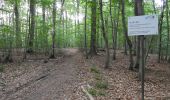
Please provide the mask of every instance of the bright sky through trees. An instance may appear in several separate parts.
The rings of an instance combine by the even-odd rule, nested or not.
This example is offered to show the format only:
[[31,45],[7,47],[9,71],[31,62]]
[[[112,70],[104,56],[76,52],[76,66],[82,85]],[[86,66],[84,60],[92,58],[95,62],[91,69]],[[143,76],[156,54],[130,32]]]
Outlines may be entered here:
[[[74,20],[79,20],[81,23],[83,21],[84,15],[84,14],[80,12],[79,15],[79,16],[76,14],[69,15],[71,14],[69,14],[67,15],[69,19],[70,19],[74,22],[76,21]],[[156,2],[157,6],[161,6],[163,3],[163,1],[161,0],[155,0],[155,4]],[[56,5],[56,7],[58,10],[61,9],[61,2],[57,2]],[[29,9],[29,5],[26,3],[24,3],[23,8],[28,10]],[[4,4],[4,0],[0,0],[0,8],[2,8]],[[37,11],[40,15],[42,13],[42,9],[39,7],[38,9],[37,7]],[[66,17],[66,13],[64,10],[64,17]],[[2,14],[0,17],[4,17]],[[105,0],[106,3],[108,0]],[[25,11],[26,11],[26,10],[25,9]]]
[[163,2],[162,0],[154,0],[156,1],[154,2],[160,6],[164,3]]

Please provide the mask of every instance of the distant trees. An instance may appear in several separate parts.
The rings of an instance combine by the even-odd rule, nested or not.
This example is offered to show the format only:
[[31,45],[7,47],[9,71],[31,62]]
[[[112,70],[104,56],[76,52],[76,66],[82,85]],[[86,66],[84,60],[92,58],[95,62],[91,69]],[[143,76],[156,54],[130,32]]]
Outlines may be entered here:
[[[113,59],[116,60],[116,50],[118,49],[123,50],[121,49],[127,48],[125,50],[129,57],[129,63],[130,61],[129,69],[139,68],[140,46],[140,41],[139,37],[128,37],[127,32],[127,17],[130,16],[137,15],[138,6],[137,6],[136,2],[128,0],[117,0],[99,1],[95,0],[87,1],[74,0],[74,3],[70,0],[23,0],[6,0],[5,3],[6,5],[0,9],[3,12],[0,14],[7,17],[2,19],[0,15],[0,22],[2,27],[0,27],[0,39],[0,46],[6,54],[5,55],[8,60],[12,58],[13,48],[20,48],[25,47],[24,58],[26,58],[26,54],[29,53],[44,51],[47,56],[48,53],[51,58],[55,58],[55,48],[68,47],[77,47],[81,48],[84,46],[87,55],[95,56],[101,50],[105,52],[107,56],[105,59],[107,61],[105,65],[108,66],[110,52]],[[170,44],[169,19],[169,3],[165,0],[164,1],[163,6],[157,7],[158,6],[155,2],[155,0],[145,0],[146,7],[142,10],[147,14],[156,13],[160,13],[159,22],[159,36],[147,37],[146,40],[146,54],[145,59],[149,57],[148,53],[154,53],[158,55],[158,63],[162,60],[170,61]],[[133,57],[132,53],[134,53],[136,57],[135,64]],[[78,17],[83,17],[84,13],[84,20]],[[109,53],[109,48],[114,48],[112,49]],[[131,5],[135,4],[135,8]],[[10,11],[11,9],[13,6],[13,11]],[[154,10],[150,10],[151,7]],[[102,49],[105,48],[105,50]]]

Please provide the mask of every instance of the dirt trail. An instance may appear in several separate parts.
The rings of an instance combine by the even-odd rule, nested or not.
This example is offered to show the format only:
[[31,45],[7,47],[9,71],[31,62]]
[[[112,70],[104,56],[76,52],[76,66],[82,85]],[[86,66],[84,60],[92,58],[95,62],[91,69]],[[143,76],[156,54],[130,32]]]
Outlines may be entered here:
[[[48,66],[40,65],[35,68],[35,70],[33,70],[26,74],[24,73],[12,82],[9,84],[7,84],[6,89],[3,94],[4,95],[0,97],[0,100],[70,100],[72,93],[76,93],[76,89],[79,83],[79,79],[77,77],[77,68],[78,66],[76,64],[76,55],[74,54],[78,53],[78,50],[73,49],[73,50],[67,52],[67,53],[66,57],[63,58],[63,62],[57,64],[55,60],[51,61],[48,62]],[[20,83],[20,80],[24,78],[27,79],[28,76],[32,78],[28,78],[25,83]],[[13,85],[13,88],[11,89],[7,87],[12,87]],[[36,75],[31,75],[34,73],[36,73]],[[18,86],[15,84],[19,84]]]

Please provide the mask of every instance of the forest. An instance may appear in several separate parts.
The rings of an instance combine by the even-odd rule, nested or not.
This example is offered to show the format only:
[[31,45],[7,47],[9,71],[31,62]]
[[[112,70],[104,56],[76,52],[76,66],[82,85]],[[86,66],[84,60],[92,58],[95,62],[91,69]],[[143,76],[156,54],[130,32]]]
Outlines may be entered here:
[[[0,0],[0,100],[169,100],[170,98],[170,23],[170,8],[169,10],[170,0]],[[143,35],[129,36],[128,29],[128,18],[134,16],[141,16],[144,15],[153,15],[158,16],[158,34],[152,35]]]

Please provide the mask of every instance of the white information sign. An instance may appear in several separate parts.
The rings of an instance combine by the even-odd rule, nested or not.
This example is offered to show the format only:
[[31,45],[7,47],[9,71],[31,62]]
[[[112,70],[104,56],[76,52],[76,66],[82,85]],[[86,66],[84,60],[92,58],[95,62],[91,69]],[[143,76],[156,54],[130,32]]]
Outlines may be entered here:
[[128,36],[141,35],[157,35],[158,33],[158,16],[156,15],[146,15],[142,16],[138,16],[130,17],[128,19]]

